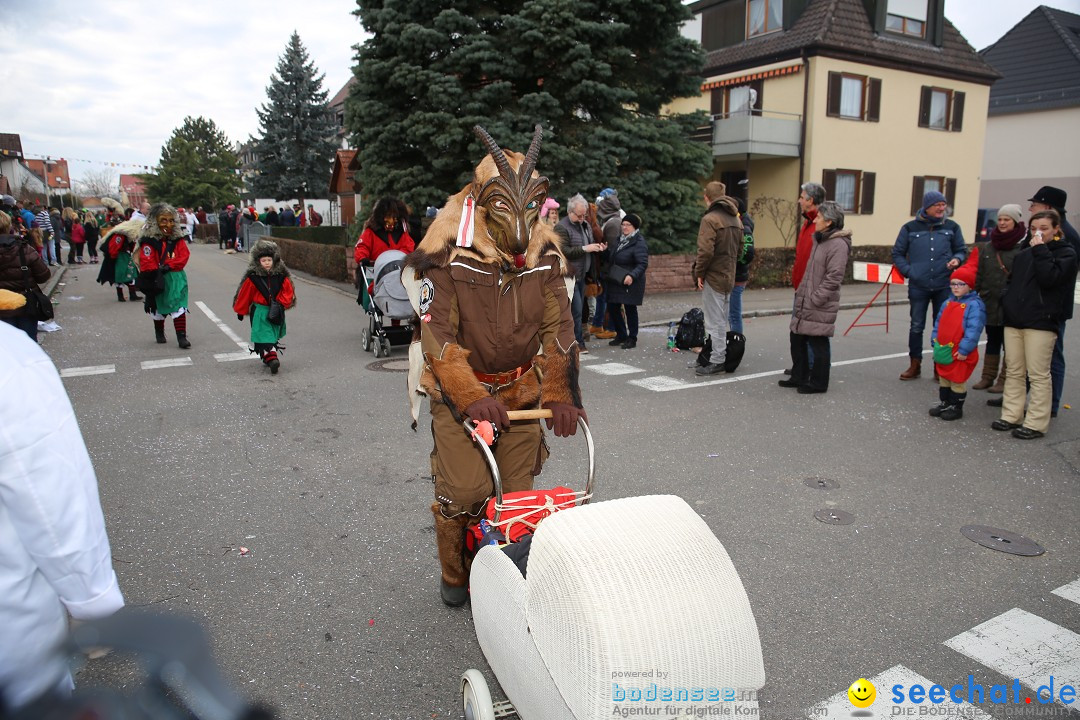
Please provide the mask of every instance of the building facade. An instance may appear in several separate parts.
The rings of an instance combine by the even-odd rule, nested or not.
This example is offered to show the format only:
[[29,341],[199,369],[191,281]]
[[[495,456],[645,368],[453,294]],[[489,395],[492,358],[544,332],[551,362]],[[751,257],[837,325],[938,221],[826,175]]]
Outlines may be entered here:
[[[944,0],[700,0],[691,6],[695,17],[683,33],[702,42],[707,54],[701,96],[672,103],[671,111],[705,110],[712,120],[701,136],[713,147],[714,177],[727,183],[730,195],[744,198],[756,219],[756,242],[763,246],[791,245],[794,240],[791,218],[801,182],[813,181],[825,185],[828,198],[842,204],[856,244],[891,245],[901,224],[914,215],[925,191],[940,190],[949,198],[951,214],[966,228],[976,220],[989,88],[999,76],[971,47],[944,16]],[[771,205],[781,216],[773,220],[765,208]]]

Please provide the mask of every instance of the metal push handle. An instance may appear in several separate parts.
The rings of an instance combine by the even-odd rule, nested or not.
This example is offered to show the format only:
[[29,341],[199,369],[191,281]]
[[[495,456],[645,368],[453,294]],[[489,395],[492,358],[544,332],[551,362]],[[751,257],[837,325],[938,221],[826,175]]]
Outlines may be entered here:
[[[480,438],[475,435],[475,424],[469,419],[464,419],[463,424],[466,433],[481,450],[487,462],[492,475],[495,490],[496,508],[494,522],[499,522],[501,514],[501,507],[503,503],[503,492],[501,476],[495,459],[490,447]],[[595,446],[591,433],[585,420],[579,417],[578,426],[581,430],[586,442],[588,455],[588,464],[586,484],[584,496],[580,504],[583,505],[588,503],[594,488],[595,470]],[[507,414],[511,422],[528,420],[549,419],[553,415],[551,410],[542,408],[521,410],[509,410]]]

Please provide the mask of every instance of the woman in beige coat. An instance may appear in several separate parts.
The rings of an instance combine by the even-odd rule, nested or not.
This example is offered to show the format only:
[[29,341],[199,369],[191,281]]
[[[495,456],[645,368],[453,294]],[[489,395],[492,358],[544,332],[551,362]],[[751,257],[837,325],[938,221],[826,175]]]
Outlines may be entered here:
[[[834,334],[835,322],[839,308],[840,289],[844,277],[851,245],[851,231],[844,228],[844,213],[837,203],[828,200],[819,206],[815,224],[814,242],[804,276],[795,295],[794,309],[790,326],[790,342],[792,361],[791,376],[778,382],[781,387],[794,387],[801,394],[825,393],[828,388],[831,362],[830,337]],[[809,362],[809,349],[813,352],[813,368]]]

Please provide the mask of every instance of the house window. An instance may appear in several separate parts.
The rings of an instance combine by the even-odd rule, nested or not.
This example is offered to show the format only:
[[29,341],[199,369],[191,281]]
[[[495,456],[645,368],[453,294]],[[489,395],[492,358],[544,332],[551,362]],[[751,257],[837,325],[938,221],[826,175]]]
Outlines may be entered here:
[[824,170],[822,184],[825,189],[827,197],[837,202],[846,213],[867,215],[873,213],[876,173],[849,169]]
[[747,30],[746,37],[749,38],[783,29],[782,28],[783,0],[747,0]]
[[942,88],[923,86],[921,91],[919,115],[919,127],[958,132],[962,130],[965,93]]
[[760,116],[761,114],[764,81],[756,80],[744,85],[715,88],[711,91],[710,113],[715,116],[728,117],[738,115],[751,115]]
[[830,72],[828,85],[827,116],[866,121],[878,122],[880,113],[881,83],[880,79],[846,73]]
[[932,191],[943,193],[950,209],[954,207],[956,190],[956,179],[942,176],[918,176],[913,179],[911,210],[911,215],[917,215],[922,208],[922,201],[925,194]]
[[928,0],[888,0],[886,19],[886,31],[921,38],[925,37],[926,32],[927,10]]

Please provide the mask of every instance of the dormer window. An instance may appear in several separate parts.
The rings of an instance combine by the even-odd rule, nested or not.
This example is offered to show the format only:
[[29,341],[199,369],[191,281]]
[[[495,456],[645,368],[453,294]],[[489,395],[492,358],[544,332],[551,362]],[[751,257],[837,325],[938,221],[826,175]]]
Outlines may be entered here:
[[780,30],[782,29],[783,7],[783,0],[747,0],[747,38],[753,37]]
[[926,25],[928,9],[928,0],[888,0],[885,30],[890,32],[923,39],[926,35]]

